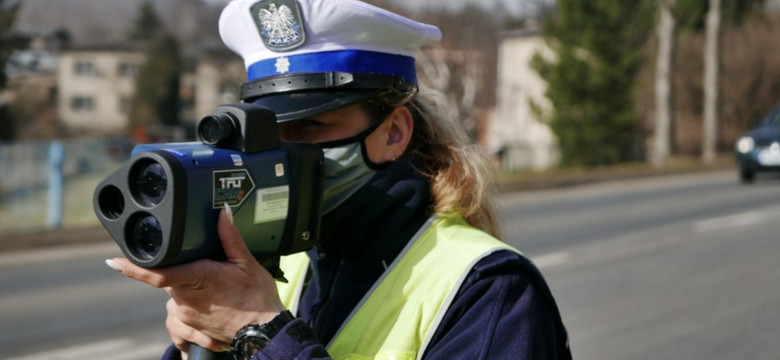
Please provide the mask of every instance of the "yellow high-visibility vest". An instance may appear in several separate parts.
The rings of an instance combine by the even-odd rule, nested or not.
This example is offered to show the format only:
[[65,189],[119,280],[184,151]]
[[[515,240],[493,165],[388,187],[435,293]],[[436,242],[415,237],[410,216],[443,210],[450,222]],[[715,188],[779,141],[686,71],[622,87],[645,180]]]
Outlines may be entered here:
[[[420,358],[458,290],[473,266],[481,259],[498,250],[519,251],[480,230],[473,228],[460,215],[429,219],[417,233],[355,308],[326,348],[333,359],[372,359],[393,360]],[[281,266],[290,283],[277,283],[282,302],[292,311],[296,312],[309,262],[305,252],[284,257],[281,262]]]

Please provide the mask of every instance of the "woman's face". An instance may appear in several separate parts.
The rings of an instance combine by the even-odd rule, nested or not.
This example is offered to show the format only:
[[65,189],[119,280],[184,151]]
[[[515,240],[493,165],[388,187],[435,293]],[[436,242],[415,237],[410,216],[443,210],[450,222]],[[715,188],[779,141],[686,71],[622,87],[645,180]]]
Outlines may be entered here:
[[[372,125],[370,117],[359,104],[355,104],[309,118],[279,124],[280,139],[289,142],[299,142],[316,144],[350,138],[363,132]],[[383,119],[381,124],[365,138],[366,152],[370,161],[377,164],[393,161],[404,153],[411,137],[413,124],[409,110],[403,106],[397,106],[387,118]]]
[[289,142],[299,142],[315,144],[344,139],[351,137],[358,134],[366,129],[370,126],[370,121],[367,115],[359,105],[355,104],[309,118],[287,122],[279,124],[279,132],[281,140]]

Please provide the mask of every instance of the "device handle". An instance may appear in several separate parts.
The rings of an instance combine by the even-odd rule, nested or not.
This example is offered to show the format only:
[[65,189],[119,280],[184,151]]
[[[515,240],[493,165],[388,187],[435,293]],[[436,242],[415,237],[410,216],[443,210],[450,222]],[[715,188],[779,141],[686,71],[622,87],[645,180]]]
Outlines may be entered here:
[[188,360],[233,360],[232,354],[229,352],[222,352],[216,353],[209,350],[201,347],[195,344],[190,344],[188,351]]

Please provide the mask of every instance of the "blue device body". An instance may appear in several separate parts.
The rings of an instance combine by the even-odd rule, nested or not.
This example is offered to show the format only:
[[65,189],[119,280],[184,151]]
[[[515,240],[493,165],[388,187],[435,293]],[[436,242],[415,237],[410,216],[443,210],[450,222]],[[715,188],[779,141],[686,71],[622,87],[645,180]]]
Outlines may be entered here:
[[[96,214],[128,258],[138,265],[149,267],[167,266],[203,258],[224,259],[224,254],[217,233],[218,212],[227,204],[233,210],[234,220],[252,254],[262,263],[266,259],[306,250],[314,245],[318,237],[322,194],[322,150],[315,145],[299,144],[284,144],[277,149],[249,153],[207,145],[198,142],[139,145],[133,150],[130,158],[122,167],[99,184],[95,197]],[[121,211],[106,211],[112,203],[123,203]],[[149,168],[155,177],[149,186]]]

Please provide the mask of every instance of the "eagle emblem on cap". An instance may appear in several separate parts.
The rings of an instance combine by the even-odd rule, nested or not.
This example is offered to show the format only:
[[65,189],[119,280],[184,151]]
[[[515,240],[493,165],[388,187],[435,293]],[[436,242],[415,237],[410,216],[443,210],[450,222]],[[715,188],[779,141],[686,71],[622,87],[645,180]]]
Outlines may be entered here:
[[305,39],[305,33],[302,24],[299,6],[295,0],[263,0],[254,4],[250,10],[261,37],[265,45],[269,50],[278,51],[289,51],[302,45]]

